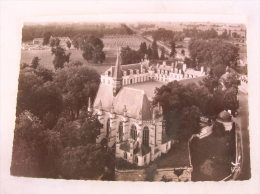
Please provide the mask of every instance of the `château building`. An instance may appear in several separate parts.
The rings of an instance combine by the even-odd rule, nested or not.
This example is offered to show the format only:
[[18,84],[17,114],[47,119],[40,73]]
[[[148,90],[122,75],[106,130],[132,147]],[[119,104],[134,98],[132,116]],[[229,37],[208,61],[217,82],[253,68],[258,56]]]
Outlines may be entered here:
[[134,163],[139,166],[145,166],[171,149],[171,140],[167,138],[162,113],[162,108],[160,105],[152,106],[152,99],[154,95],[154,89],[166,83],[171,81],[198,77],[204,75],[203,69],[200,71],[196,71],[187,69],[185,64],[176,61],[168,66],[165,61],[161,64],[151,64],[147,59],[137,64],[121,65],[121,58],[118,50],[116,64],[107,70],[101,77],[101,81],[93,106],[93,110],[98,116],[99,121],[103,124],[100,135],[96,138],[98,143],[105,139],[110,147],[115,145],[116,149],[116,157],[124,159],[130,163]]

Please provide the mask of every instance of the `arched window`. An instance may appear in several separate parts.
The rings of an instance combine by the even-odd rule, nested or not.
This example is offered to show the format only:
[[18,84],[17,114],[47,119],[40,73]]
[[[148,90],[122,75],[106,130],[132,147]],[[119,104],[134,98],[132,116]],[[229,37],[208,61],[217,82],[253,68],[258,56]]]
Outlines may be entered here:
[[110,119],[107,119],[106,132],[106,137],[109,137],[110,131]]
[[149,128],[148,127],[144,127],[143,132],[143,144],[149,146]]
[[120,121],[118,129],[119,135],[119,141],[122,141],[123,139],[123,123],[124,122]]
[[137,130],[135,125],[132,125],[131,128],[131,138],[135,140],[137,139]]
[[124,159],[127,159],[127,154],[128,153],[124,152]]
[[135,156],[134,161],[137,165],[138,163],[138,158],[139,157]]

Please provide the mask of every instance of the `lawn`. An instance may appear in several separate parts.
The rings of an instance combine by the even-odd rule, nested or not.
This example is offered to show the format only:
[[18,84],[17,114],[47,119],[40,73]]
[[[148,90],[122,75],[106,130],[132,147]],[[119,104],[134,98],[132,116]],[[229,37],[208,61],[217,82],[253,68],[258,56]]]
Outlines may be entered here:
[[[106,60],[102,63],[104,64],[94,64],[86,61],[82,56],[82,51],[78,50],[71,50],[67,52],[70,52],[71,54],[70,61],[74,61],[77,60],[82,62],[83,64],[88,66],[94,69],[100,74],[101,74],[110,67],[110,66],[115,64],[116,58],[116,51],[114,50],[105,50],[106,58]],[[40,64],[41,64],[47,68],[52,70],[54,69],[52,61],[53,61],[53,55],[52,55],[50,50],[21,50],[21,63],[31,63],[33,57],[38,56],[40,59]]]
[[172,145],[172,147],[168,153],[166,154],[164,154],[154,162],[157,164],[158,168],[174,168],[189,167],[190,165],[189,153],[188,146],[188,142],[187,142],[183,141],[185,142],[180,142]]
[[232,134],[227,134],[223,137],[217,137],[212,134],[211,135],[202,139],[194,138],[190,144],[191,156],[191,160],[193,167],[193,173],[192,177],[194,181],[220,181],[231,173],[231,162],[233,159],[235,149],[232,145],[231,140]]

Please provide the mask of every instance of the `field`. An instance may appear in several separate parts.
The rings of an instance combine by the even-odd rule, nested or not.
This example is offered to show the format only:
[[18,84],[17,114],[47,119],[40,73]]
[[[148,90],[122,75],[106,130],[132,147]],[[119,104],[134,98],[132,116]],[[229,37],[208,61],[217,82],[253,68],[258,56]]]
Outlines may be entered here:
[[[116,51],[114,50],[105,50],[106,58],[105,62],[102,63],[104,64],[95,64],[87,62],[82,56],[82,52],[79,50],[70,50],[71,54],[70,61],[74,61],[77,60],[82,62],[83,64],[88,66],[94,69],[100,74],[101,74],[110,67],[110,66],[115,64],[116,58]],[[41,64],[47,68],[53,70],[54,68],[52,61],[53,61],[53,57],[50,50],[21,50],[21,63],[31,63],[32,60],[34,56],[38,56],[40,59],[40,64]]]
[[147,45],[149,45],[152,43],[148,41],[147,40],[140,36],[134,35],[117,35],[115,36],[104,36],[106,37],[102,38],[103,44],[104,42],[105,49],[115,49],[118,47],[124,47],[128,46],[131,48],[136,50],[139,49],[141,42],[146,42]]
[[[82,51],[78,50],[68,50],[71,54],[70,61],[74,61],[77,60],[82,62],[83,64],[88,66],[94,69],[100,74],[101,74],[110,67],[110,66],[115,64],[116,58],[116,54],[117,48],[121,47],[125,47],[128,46],[133,49],[138,49],[141,43],[142,42],[146,42],[148,45],[148,41],[147,41],[141,37],[133,35],[134,36],[123,35],[119,35],[117,36],[105,36],[102,40],[104,44],[104,51],[106,55],[106,60],[102,63],[104,64],[94,64],[90,62],[87,62],[82,56]],[[52,70],[54,69],[52,61],[53,61],[53,57],[50,50],[21,50],[21,58],[20,62],[23,63],[28,63],[30,64],[33,58],[33,57],[38,56],[40,59],[40,64],[41,64],[47,68]]]

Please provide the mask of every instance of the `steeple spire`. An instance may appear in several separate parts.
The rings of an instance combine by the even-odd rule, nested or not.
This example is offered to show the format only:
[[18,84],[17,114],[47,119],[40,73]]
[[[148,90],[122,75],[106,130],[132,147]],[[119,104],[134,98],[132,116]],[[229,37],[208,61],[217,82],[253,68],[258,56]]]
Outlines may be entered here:
[[116,61],[114,74],[113,78],[116,79],[120,79],[118,80],[122,79],[122,75],[121,64],[122,61],[121,56],[121,50],[120,47],[117,51],[117,57]]
[[121,55],[121,49],[118,49],[117,53],[117,57],[114,71],[113,78],[113,96],[115,97],[121,88],[122,86],[122,77],[121,62],[121,58],[120,53]]

